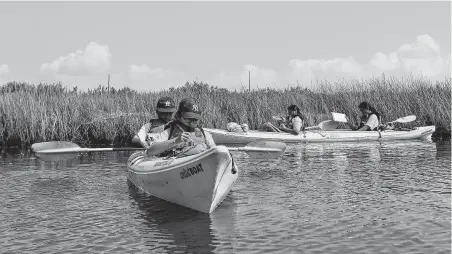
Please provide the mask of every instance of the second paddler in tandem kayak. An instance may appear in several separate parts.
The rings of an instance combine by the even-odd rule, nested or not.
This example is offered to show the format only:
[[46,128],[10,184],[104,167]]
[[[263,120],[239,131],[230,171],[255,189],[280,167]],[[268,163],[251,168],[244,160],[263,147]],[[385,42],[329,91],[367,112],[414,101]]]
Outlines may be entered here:
[[350,127],[352,130],[361,131],[374,131],[385,128],[383,127],[385,126],[380,125],[381,119],[380,113],[369,103],[365,101],[362,101],[358,106],[359,109],[361,113],[360,122],[358,126],[355,125],[350,122],[346,116],[347,122],[347,123]]
[[288,115],[284,118],[279,121],[278,122],[279,126],[277,127],[270,123],[271,122],[266,122],[262,127],[261,129],[265,131],[272,132],[285,132],[297,135],[304,129],[304,117],[301,113],[301,112],[300,108],[296,105],[290,105],[287,109],[287,111]]
[[162,132],[167,126],[172,119],[175,111],[176,113],[176,107],[175,103],[173,99],[169,97],[162,97],[157,101],[156,110],[157,118],[150,119],[148,123],[144,124],[138,132],[136,136],[138,140],[133,140],[133,143],[137,143],[141,144],[141,146],[145,148],[149,148],[151,143],[154,141],[158,133]]
[[202,152],[216,145],[210,133],[203,131],[201,120],[201,111],[198,105],[191,99],[185,98],[180,103],[177,111],[174,116],[174,120],[170,122],[168,128],[156,135],[155,139],[146,150],[147,156],[155,156],[164,157],[182,153],[185,155],[190,155]]

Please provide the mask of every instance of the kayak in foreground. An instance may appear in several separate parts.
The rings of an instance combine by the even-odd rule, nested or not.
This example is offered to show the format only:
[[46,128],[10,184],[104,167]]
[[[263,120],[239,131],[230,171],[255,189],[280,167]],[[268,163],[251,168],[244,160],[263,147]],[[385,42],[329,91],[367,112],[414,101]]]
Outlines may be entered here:
[[151,195],[167,201],[181,205],[201,212],[208,213],[212,213],[228,194],[232,187],[238,176],[237,167],[227,147],[223,146],[216,146],[199,154],[178,158],[172,157],[168,158],[146,157],[143,152],[135,152],[129,158],[127,163],[128,171],[128,179],[139,189]]
[[431,140],[431,136],[435,131],[435,126],[426,126],[422,127],[417,127],[412,130],[402,131],[398,130],[372,131],[362,131],[342,130],[340,129],[327,131],[317,130],[313,130],[303,131],[296,135],[285,133],[254,131],[253,130],[246,132],[230,132],[226,130],[205,128],[203,129],[210,133],[217,144],[245,144],[256,141],[278,141],[287,143],[336,142],[351,142],[374,141],[410,140],[414,139],[427,140]]

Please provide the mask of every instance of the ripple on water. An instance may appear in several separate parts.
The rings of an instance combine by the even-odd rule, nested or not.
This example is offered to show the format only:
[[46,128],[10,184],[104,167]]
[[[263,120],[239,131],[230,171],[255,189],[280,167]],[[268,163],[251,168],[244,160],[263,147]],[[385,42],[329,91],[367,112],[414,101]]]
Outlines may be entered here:
[[7,253],[129,253],[145,252],[156,253],[450,253],[451,172],[450,143],[439,144],[416,142],[394,143],[375,143],[369,144],[313,144],[289,145],[283,157],[273,160],[258,160],[243,153],[233,153],[240,170],[240,175],[230,194],[212,215],[204,214],[163,201],[137,191],[128,181],[125,165],[129,152],[85,154],[69,161],[54,163],[43,162],[26,153],[2,153],[0,160],[0,225],[1,229],[0,249]]

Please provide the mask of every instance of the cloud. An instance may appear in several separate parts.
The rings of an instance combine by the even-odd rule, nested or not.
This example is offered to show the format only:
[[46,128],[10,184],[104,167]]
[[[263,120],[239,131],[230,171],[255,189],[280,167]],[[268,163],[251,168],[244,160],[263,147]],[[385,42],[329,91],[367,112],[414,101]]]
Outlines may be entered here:
[[400,47],[398,51],[402,58],[422,58],[429,57],[433,55],[438,55],[440,51],[440,48],[438,44],[428,35],[420,35],[419,37],[418,35],[416,42],[411,44],[405,44],[401,46]]
[[441,56],[440,47],[433,38],[428,35],[421,35],[417,37],[416,41],[410,44],[403,44],[395,51],[387,54],[380,52],[375,53],[367,63],[360,64],[351,56],[343,58],[325,59],[312,59],[304,60],[294,59],[289,62],[290,71],[287,75],[289,83],[300,82],[308,83],[312,80],[319,79],[326,79],[339,77],[344,78],[350,77],[355,78],[363,78],[381,74],[382,73],[387,73],[395,75],[420,74],[433,78],[443,79],[445,75],[450,75],[450,54],[445,58]]
[[298,82],[303,83],[309,83],[316,79],[326,79],[329,77],[355,77],[360,76],[364,69],[364,67],[357,62],[354,57],[350,56],[343,58],[338,58],[323,60],[325,59],[311,59],[307,60],[293,59],[289,61],[289,65],[290,69],[288,76],[288,83],[294,84]]
[[399,60],[396,52],[393,52],[387,55],[381,52],[378,52],[374,54],[370,60],[370,65],[374,66],[383,71],[388,71],[400,68],[400,62]]
[[208,81],[209,84],[216,85],[220,87],[236,89],[242,87],[248,88],[248,71],[251,71],[251,87],[264,87],[268,86],[277,87],[282,87],[289,85],[300,84],[306,86],[317,86],[317,80],[328,80],[333,81],[339,78],[343,79],[368,78],[372,76],[378,76],[383,73],[396,76],[412,74],[421,74],[434,79],[442,79],[446,76],[450,76],[451,60],[451,55],[443,56],[441,53],[440,47],[436,41],[428,35],[419,35],[415,41],[409,44],[404,44],[390,53],[377,52],[371,56],[367,62],[361,63],[356,60],[353,56],[339,57],[328,59],[316,58],[318,59],[293,59],[289,61],[287,68],[279,70],[269,69],[263,69],[251,64],[245,65],[243,71],[229,72],[224,71],[215,76]]
[[0,83],[6,82],[7,78],[8,79],[10,72],[8,65],[4,64],[3,64],[1,65],[0,66]]
[[400,47],[398,51],[399,58],[405,70],[409,72],[419,73],[427,76],[432,77],[443,75],[449,73],[450,76],[450,60],[449,62],[441,56],[440,47],[430,36],[426,35],[421,35],[417,37],[416,43],[410,44],[405,44]]
[[156,90],[165,89],[171,87],[175,87],[184,85],[186,81],[184,73],[173,69],[157,68],[152,69],[146,65],[129,65],[127,74],[130,81],[129,87],[139,90]]
[[107,45],[101,45],[95,42],[90,42],[84,50],[78,50],[74,53],[71,53],[66,56],[62,56],[50,63],[46,63],[41,66],[41,72],[57,75],[78,76],[89,76],[101,74],[105,74],[110,69],[112,56]]
[[9,74],[9,69],[8,65],[4,64],[2,65],[0,65],[0,76],[4,76],[5,74],[5,76]]
[[[251,75],[251,88],[282,87],[289,85],[300,84],[305,86],[316,85],[316,80],[335,80],[339,78],[367,78],[373,76],[378,76],[384,73],[390,75],[422,74],[433,79],[444,79],[444,76],[450,76],[451,60],[451,52],[442,52],[439,44],[428,35],[423,34],[417,37],[413,42],[404,44],[390,52],[377,52],[370,56],[367,62],[358,62],[354,56],[340,56],[329,59],[316,58],[310,59],[291,59],[283,69],[263,68],[249,63],[236,71],[224,70],[208,79],[200,79],[211,85],[233,89],[248,88],[249,75]],[[90,42],[84,50],[80,50],[41,66],[42,72],[54,74],[48,77],[54,79],[86,87],[95,87],[99,84],[106,84],[107,77],[106,72],[110,69],[111,57],[108,46]],[[186,81],[190,81],[194,79],[187,79],[186,73],[170,68],[151,68],[147,65],[130,64],[122,73],[112,75],[110,85],[116,88],[127,86],[133,89],[153,91],[184,85]],[[1,65],[0,70],[0,81],[2,73],[9,73],[8,65]]]
[[150,69],[147,65],[130,65],[128,68],[128,72],[130,79],[134,80],[138,80],[145,79],[152,77],[159,79],[162,79],[166,77],[170,77],[172,73],[172,71],[161,68]]
[[389,70],[398,70],[402,73],[407,73],[422,74],[428,77],[439,77],[450,73],[450,61],[449,61],[441,56],[440,47],[433,38],[428,35],[419,35],[414,43],[401,45],[398,50],[387,55],[380,52],[375,54],[369,63],[384,71]]

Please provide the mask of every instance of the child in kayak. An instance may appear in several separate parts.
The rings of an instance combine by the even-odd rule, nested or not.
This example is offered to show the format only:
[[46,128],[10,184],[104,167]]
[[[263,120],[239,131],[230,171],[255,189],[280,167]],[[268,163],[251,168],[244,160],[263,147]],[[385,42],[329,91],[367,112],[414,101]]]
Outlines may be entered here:
[[380,115],[373,106],[371,106],[368,102],[364,101],[360,103],[358,107],[362,114],[360,118],[360,122],[359,126],[358,126],[351,124],[349,120],[347,118],[347,123],[350,127],[352,130],[363,131],[370,131],[377,130],[380,124]]
[[148,135],[151,133],[159,133],[163,131],[166,127],[168,123],[172,120],[173,115],[176,110],[175,102],[169,97],[163,97],[158,100],[156,108],[157,119],[150,119],[150,121],[141,127],[137,134],[132,142],[141,144],[141,146],[145,148],[149,148],[150,144],[154,141],[156,135]]
[[288,114],[289,115],[284,118],[286,119],[281,119],[279,122],[279,127],[275,127],[274,125],[269,122],[268,122],[264,124],[262,129],[267,131],[270,132],[281,132],[281,131],[297,135],[304,129],[304,116],[301,114],[300,109],[297,105],[290,105],[287,109]]
[[204,131],[201,125],[201,111],[198,106],[192,99],[186,98],[181,101],[175,116],[175,120],[169,123],[169,127],[162,132],[158,134],[158,138],[150,146],[146,151],[147,156],[154,156],[158,155],[160,157],[172,156],[178,154],[190,155],[199,153],[208,149],[216,145],[210,133],[204,132]]

